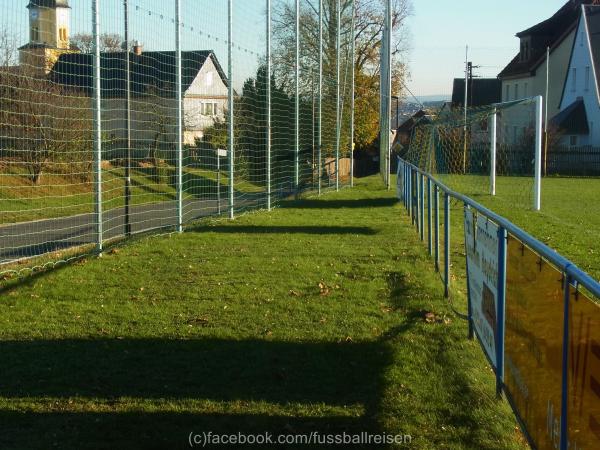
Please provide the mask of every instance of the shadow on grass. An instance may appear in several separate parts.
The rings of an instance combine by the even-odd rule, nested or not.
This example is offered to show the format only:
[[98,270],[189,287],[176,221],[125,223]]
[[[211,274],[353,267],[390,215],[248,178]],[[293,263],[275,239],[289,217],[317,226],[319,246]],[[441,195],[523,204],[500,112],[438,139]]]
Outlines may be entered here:
[[309,199],[303,200],[282,202],[280,206],[282,208],[309,209],[331,209],[354,208],[364,208],[387,207],[395,205],[398,201],[394,198],[378,198],[374,199],[341,200],[321,200]]
[[362,235],[374,235],[378,232],[370,227],[348,226],[270,226],[232,225],[230,226],[208,226],[198,227],[190,231],[202,233],[212,232],[219,233],[234,233],[257,234],[306,234],[329,235],[341,234]]
[[[184,448],[190,431],[261,433],[267,431],[276,433],[343,432],[379,432],[375,418],[382,389],[382,373],[392,361],[387,347],[377,342],[355,343],[301,343],[254,340],[234,341],[211,339],[195,340],[139,339],[68,340],[0,341],[4,369],[0,375],[0,396],[10,399],[35,398],[51,410],[25,415],[7,410],[0,411],[0,443],[3,449],[28,447],[34,435],[38,447],[49,448],[54,441],[62,448]],[[124,397],[141,401],[155,401],[164,406],[169,401],[210,400],[224,405],[202,406],[202,412],[194,413],[176,411],[151,413],[149,405],[133,407],[133,411],[116,412],[111,410]],[[326,414],[319,405],[334,407],[358,407],[359,415]],[[290,417],[279,416],[274,405],[289,407],[290,402],[296,404]],[[260,402],[259,411],[248,414],[248,402]],[[70,409],[70,399],[85,403],[76,412]],[[106,413],[98,409],[98,401],[108,405]]]

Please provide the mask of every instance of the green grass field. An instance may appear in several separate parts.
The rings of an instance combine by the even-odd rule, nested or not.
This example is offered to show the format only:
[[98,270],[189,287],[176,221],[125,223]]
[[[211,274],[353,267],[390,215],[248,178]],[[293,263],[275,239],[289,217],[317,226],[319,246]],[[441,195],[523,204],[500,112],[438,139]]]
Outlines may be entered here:
[[[542,188],[541,211],[532,211],[532,199],[533,179],[518,177],[497,177],[497,196],[493,197],[489,195],[489,177],[453,176],[440,176],[440,181],[447,182],[450,187],[468,196],[508,219],[544,243],[557,251],[594,277],[600,281],[600,247],[598,239],[600,235],[600,178],[570,178],[548,177],[542,179]],[[462,234],[462,205],[455,204],[453,210],[454,219],[459,215],[453,235]]]
[[[211,220],[183,234],[140,239],[107,252],[102,258],[91,258],[5,286],[0,303],[0,345],[3,358],[0,376],[0,449],[56,448],[69,449],[186,449],[189,432],[300,433],[401,433],[412,437],[411,449],[526,449],[508,404],[495,398],[494,377],[477,342],[466,340],[467,324],[453,314],[442,296],[441,284],[393,193],[383,190],[378,177],[358,181],[358,187],[295,202],[285,202],[274,212],[245,215],[231,222]],[[383,448],[369,445],[354,448]]]

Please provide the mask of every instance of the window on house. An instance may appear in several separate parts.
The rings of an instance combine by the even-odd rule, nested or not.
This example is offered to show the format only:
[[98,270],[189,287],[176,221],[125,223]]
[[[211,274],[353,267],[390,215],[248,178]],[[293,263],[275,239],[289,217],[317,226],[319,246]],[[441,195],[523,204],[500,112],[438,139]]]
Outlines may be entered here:
[[59,31],[59,39],[64,42],[68,41],[67,40],[67,29],[65,28],[60,28]]
[[527,98],[528,96],[528,83],[526,83],[528,82],[524,83],[524,90],[523,94],[524,98]]
[[573,147],[577,146],[578,140],[578,136],[576,135],[571,135],[569,138],[569,144],[572,148]]
[[571,91],[574,92],[576,91],[577,81],[577,70],[576,68],[572,68],[571,81]]
[[34,42],[38,42],[39,40],[39,28],[37,27],[32,27],[31,32],[31,41]]
[[585,69],[585,91],[587,91],[589,90],[590,76],[590,68],[588,65]]
[[510,87],[507,83],[505,90],[505,101],[509,101],[510,99]]
[[514,89],[514,98],[515,100],[519,99],[519,88],[518,84],[515,84]]
[[205,115],[209,116],[213,115],[213,103],[203,103],[203,115]]

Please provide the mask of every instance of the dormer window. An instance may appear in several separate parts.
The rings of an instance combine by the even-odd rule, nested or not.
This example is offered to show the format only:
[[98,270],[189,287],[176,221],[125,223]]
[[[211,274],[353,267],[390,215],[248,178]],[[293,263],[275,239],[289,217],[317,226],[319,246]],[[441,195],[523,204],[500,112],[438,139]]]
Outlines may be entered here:
[[520,60],[524,62],[529,60],[530,56],[530,46],[529,39],[523,39],[521,40],[520,53]]

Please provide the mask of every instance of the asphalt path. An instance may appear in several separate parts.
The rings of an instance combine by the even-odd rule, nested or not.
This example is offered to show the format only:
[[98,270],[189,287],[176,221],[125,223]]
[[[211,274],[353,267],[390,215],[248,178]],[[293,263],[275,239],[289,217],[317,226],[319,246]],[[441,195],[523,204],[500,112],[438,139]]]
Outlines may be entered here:
[[[78,215],[11,224],[0,226],[0,265],[45,254],[96,242],[96,215],[92,212]],[[130,228],[133,234],[160,228],[175,227],[177,223],[177,203],[173,200],[168,201],[130,206]],[[186,199],[183,203],[183,222],[187,223],[204,217],[218,215],[219,205],[216,199]],[[125,235],[125,207],[121,207],[103,211],[103,239],[108,240]],[[264,193],[258,194],[244,194],[244,198],[235,201],[236,210],[257,207],[264,203]],[[229,203],[227,197],[220,200],[220,210],[223,215],[227,213]]]

